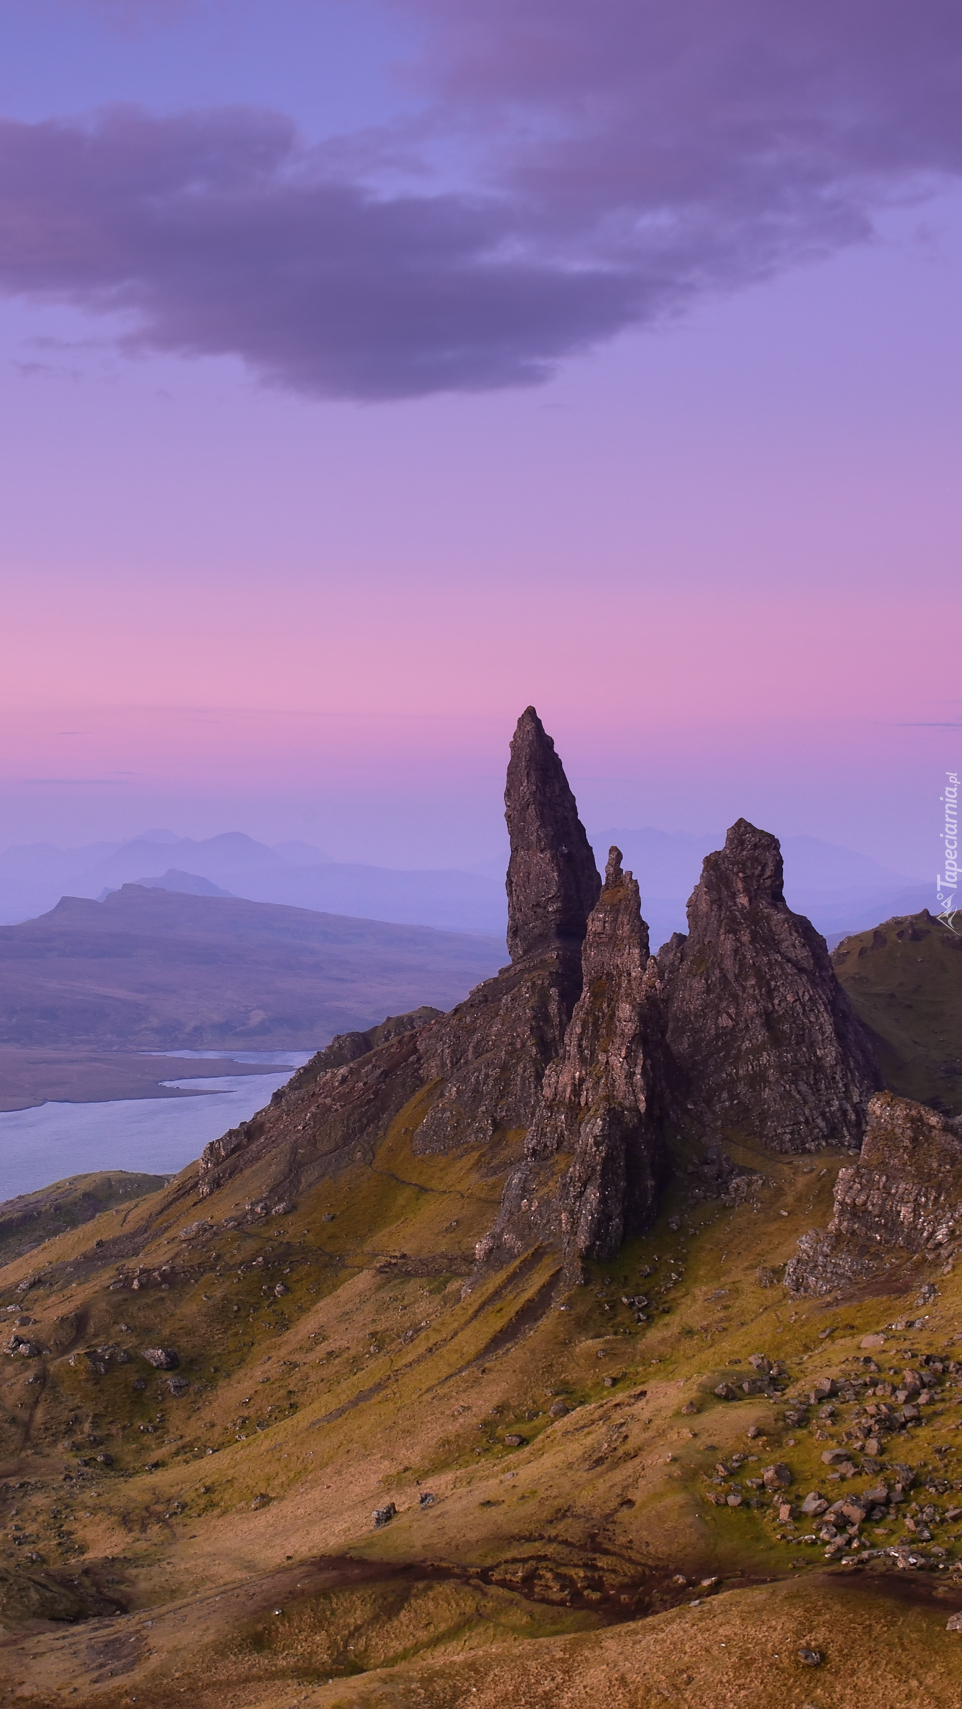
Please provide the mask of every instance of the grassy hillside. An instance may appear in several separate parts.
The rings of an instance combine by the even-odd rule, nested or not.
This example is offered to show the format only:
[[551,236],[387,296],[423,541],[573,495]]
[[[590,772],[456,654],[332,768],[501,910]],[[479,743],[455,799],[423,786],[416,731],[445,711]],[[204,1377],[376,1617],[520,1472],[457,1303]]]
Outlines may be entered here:
[[845,939],[831,955],[835,970],[862,1020],[874,1033],[880,1065],[892,1090],[955,1114],[962,1113],[962,936],[954,936],[925,910],[919,914],[890,920],[876,928]]
[[21,1195],[0,1204],[0,1263],[6,1263],[33,1250],[58,1234],[84,1225],[108,1209],[121,1205],[126,1211],[138,1200],[167,1185],[171,1177],[116,1170],[75,1175],[38,1191]]
[[[72,1701],[99,1709],[164,1709],[188,1695],[199,1709],[286,1709],[296,1702],[330,1709],[603,1706],[650,1709],[669,1701],[705,1709],[857,1709],[867,1692],[886,1709],[939,1709],[962,1698],[962,1638],[945,1621],[962,1603],[962,1394],[947,1367],[962,1347],[962,1274],[916,1261],[885,1296],[791,1302],[778,1280],[801,1232],[828,1219],[840,1153],[791,1158],[734,1148],[740,1187],[713,1188],[696,1155],[675,1157],[679,1175],[655,1227],[565,1298],[556,1294],[557,1258],[538,1253],[468,1289],[475,1243],[492,1222],[502,1184],[483,1154],[415,1156],[410,1143],[430,1088],[399,1113],[370,1165],[356,1164],[270,1215],[275,1165],[269,1157],[202,1201],[194,1165],[134,1210],[114,1208],[0,1270],[0,1307],[41,1352],[6,1357],[0,1421],[0,1623],[0,1693],[31,1709]],[[812,1488],[832,1499],[879,1483],[880,1465],[853,1446],[868,1389],[936,1355],[946,1366],[941,1395],[881,1455],[881,1477],[916,1479],[899,1519],[892,1509],[829,1552],[799,1504]],[[858,1554],[902,1538],[912,1501],[925,1510],[940,1555],[926,1574],[859,1566]],[[757,1353],[785,1365],[775,1398],[746,1390]],[[773,1465],[788,1467],[781,1515],[759,1480]],[[142,1355],[154,1347],[176,1352],[177,1370],[158,1369]],[[808,1397],[822,1377],[842,1388],[827,1406]],[[824,1463],[832,1449],[852,1455],[850,1474]],[[917,1291],[931,1277],[938,1295],[921,1313]],[[861,1338],[881,1330],[885,1344],[866,1355]],[[397,1514],[377,1528],[371,1515],[393,1504]]]

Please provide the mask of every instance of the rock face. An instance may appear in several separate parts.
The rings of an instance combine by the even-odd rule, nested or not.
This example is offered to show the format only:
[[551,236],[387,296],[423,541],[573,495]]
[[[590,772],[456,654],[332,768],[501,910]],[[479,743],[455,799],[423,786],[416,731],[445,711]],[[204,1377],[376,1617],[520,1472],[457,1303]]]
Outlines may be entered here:
[[799,1254],[786,1266],[785,1283],[796,1294],[820,1294],[857,1281],[867,1280],[911,1254],[922,1253],[934,1258],[944,1252],[962,1228],[962,1118],[950,1119],[929,1108],[887,1092],[874,1096],[869,1106],[869,1121],[858,1163],[840,1170],[835,1187],[833,1216],[826,1231],[812,1230],[799,1241]]
[[513,965],[476,989],[467,1000],[421,1036],[421,1055],[427,1077],[443,1083],[414,1140],[416,1150],[425,1151],[488,1143],[496,1134],[519,1133],[529,1127],[537,1108],[545,1068],[560,1050],[568,1022],[581,990],[581,950],[590,911],[599,895],[600,881],[588,841],[559,758],[533,707],[521,715],[512,741],[505,796],[505,814],[511,843],[507,882],[509,912],[508,943]]
[[520,718],[512,740],[505,795],[506,817],[511,846],[506,885],[509,911],[508,948],[513,962],[559,944],[581,946],[589,914],[598,898],[600,882],[591,850],[560,760],[533,707],[528,707]]
[[327,1070],[299,1087],[287,1086],[269,1107],[205,1147],[200,1160],[198,1190],[203,1199],[241,1172],[261,1163],[267,1165],[268,1177],[258,1183],[259,1198],[292,1198],[324,1177],[336,1175],[351,1164],[370,1163],[393,1118],[425,1083],[417,1046],[417,1031],[402,1032],[354,1061]]
[[708,1149],[703,1169],[725,1173],[718,1142],[739,1134],[787,1152],[857,1142],[877,1076],[866,1037],[837,983],[822,940],[808,922],[787,910],[777,840],[739,820],[722,851],[709,857],[689,908],[690,932],[652,960],[636,882],[612,849],[603,888],[559,758],[532,707],[521,716],[512,742],[505,801],[511,848],[508,876],[510,964],[446,1015],[425,1008],[336,1040],[296,1074],[266,1110],[205,1148],[197,1187],[203,1197],[256,1165],[252,1208],[291,1203],[320,1180],[374,1161],[388,1133],[402,1134],[416,1155],[476,1152],[479,1173],[508,1177],[495,1226],[477,1248],[481,1266],[507,1262],[540,1246],[559,1254],[567,1280],[575,1280],[587,1260],[606,1261],[653,1217],[664,1166],[664,1131],[669,1117]]
[[282,1088],[275,1098],[280,1102],[285,1090],[299,1090],[311,1084],[330,1070],[346,1066],[393,1039],[424,1026],[430,1021],[440,1018],[443,1012],[430,1006],[424,1006],[399,1016],[388,1017],[385,1021],[364,1031],[353,1031],[335,1036],[327,1047],[318,1052],[293,1075],[286,1088]]
[[588,920],[582,956],[583,983],[560,1052],[545,1072],[539,1106],[527,1134],[523,1165],[508,1179],[496,1228],[479,1244],[478,1259],[486,1263],[513,1256],[536,1243],[559,1245],[569,1280],[578,1277],[582,1259],[606,1259],[616,1254],[625,1236],[642,1228],[653,1214],[663,1158],[652,1047],[660,1028],[656,967],[649,963],[647,926],[641,917],[638,886],[631,874],[622,872],[620,851],[612,848],[601,894]]
[[422,1009],[361,1034],[345,1035],[314,1057],[274,1099],[273,1107],[206,1147],[200,1165],[200,1192],[207,1195],[251,1162],[269,1157],[276,1177],[261,1193],[294,1194],[321,1176],[371,1158],[394,1117],[417,1094],[425,1094],[411,1145],[419,1154],[476,1148],[498,1141],[515,1160],[538,1105],[545,1067],[558,1054],[581,987],[581,946],[601,882],[561,764],[533,709],[521,716],[512,744],[505,800],[511,847],[508,887],[512,964],[480,986],[446,1016]]
[[729,830],[723,850],[708,856],[688,907],[689,934],[673,936],[659,958],[664,989],[667,1059],[674,1114],[683,1127],[711,1140],[744,1135],[782,1152],[803,1152],[829,1145],[857,1146],[863,1133],[868,1099],[881,1083],[869,1039],[837,981],[824,942],[808,920],[791,912],[784,899],[782,860],[778,840],[741,819]]

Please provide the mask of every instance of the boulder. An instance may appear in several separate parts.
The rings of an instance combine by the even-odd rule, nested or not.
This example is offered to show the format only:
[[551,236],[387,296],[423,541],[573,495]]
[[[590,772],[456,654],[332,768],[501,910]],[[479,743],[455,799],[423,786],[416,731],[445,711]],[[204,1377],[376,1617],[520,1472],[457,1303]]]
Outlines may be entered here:
[[178,1353],[172,1349],[166,1348],[150,1348],[143,1350],[142,1357],[155,1368],[161,1370],[175,1370],[179,1367],[180,1361]]

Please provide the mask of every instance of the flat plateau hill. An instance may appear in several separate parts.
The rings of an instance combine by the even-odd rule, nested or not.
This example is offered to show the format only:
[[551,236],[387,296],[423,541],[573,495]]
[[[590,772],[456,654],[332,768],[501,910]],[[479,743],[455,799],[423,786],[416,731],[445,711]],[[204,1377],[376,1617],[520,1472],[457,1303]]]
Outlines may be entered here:
[[924,910],[918,914],[890,919],[877,927],[846,938],[834,951],[831,962],[858,1015],[873,1035],[878,1060],[887,1084],[901,1095],[955,1114],[962,1113],[962,940]]
[[424,1005],[449,1008],[506,958],[498,940],[321,913],[280,905],[189,895],[126,885],[100,903],[66,897],[40,919],[0,928],[0,1043],[40,1046],[58,1045],[150,1049],[241,1047],[249,1049],[310,1049],[341,1031],[369,1027],[390,1014]]
[[338,1033],[368,1027],[391,1015],[427,1005],[447,1010],[505,960],[504,944],[492,938],[320,913],[311,910],[223,897],[196,896],[127,884],[101,902],[66,897],[41,918],[0,928],[0,1107],[17,1107],[58,1096],[73,1099],[156,1095],[157,1066],[136,1053],[180,1049],[311,1050]]

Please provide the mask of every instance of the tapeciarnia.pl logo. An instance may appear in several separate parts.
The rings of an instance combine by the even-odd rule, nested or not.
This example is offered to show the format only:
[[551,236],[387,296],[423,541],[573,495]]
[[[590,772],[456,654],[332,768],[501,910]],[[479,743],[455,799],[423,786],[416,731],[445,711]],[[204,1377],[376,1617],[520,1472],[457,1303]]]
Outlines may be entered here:
[[943,865],[937,877],[937,920],[956,935],[960,935],[954,922],[957,916],[956,897],[958,886],[958,802],[959,784],[957,772],[947,772],[947,781],[944,793],[940,800],[944,807],[944,828],[941,834],[944,844]]

